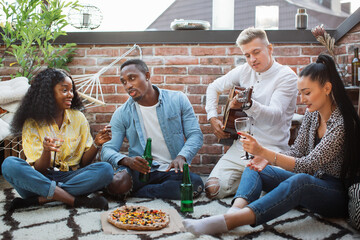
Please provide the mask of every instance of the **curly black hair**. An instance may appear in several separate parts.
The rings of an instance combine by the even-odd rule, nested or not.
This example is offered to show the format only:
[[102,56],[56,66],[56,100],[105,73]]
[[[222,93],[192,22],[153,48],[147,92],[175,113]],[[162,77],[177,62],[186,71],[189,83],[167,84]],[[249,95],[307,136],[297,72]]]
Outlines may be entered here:
[[358,176],[360,173],[360,119],[354,107],[345,90],[344,85],[336,68],[335,63],[331,56],[324,54],[320,54],[316,62],[309,65],[303,69],[299,76],[301,77],[308,76],[314,81],[318,81],[322,87],[328,80],[332,85],[332,93],[334,100],[338,107],[343,117],[344,121],[345,134],[344,151],[345,152],[343,165],[341,171],[341,179],[346,183],[351,184],[359,180]]
[[11,132],[16,136],[21,135],[22,130],[24,122],[28,119],[33,119],[38,122],[43,121],[50,123],[58,110],[55,99],[54,94],[54,89],[55,85],[63,81],[64,81],[65,77],[69,77],[71,79],[73,86],[73,91],[74,95],[72,100],[71,109],[83,110],[83,106],[82,102],[79,96],[76,91],[75,85],[73,80],[69,73],[61,69],[47,68],[36,75],[31,82],[31,85],[16,112],[11,125]]

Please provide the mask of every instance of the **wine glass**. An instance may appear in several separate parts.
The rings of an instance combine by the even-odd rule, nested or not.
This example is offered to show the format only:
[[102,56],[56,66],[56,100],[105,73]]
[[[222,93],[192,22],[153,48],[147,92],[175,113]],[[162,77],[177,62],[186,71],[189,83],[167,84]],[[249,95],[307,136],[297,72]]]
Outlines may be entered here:
[[[59,150],[64,142],[63,138],[63,134],[59,132],[58,134],[57,132],[53,138],[54,142],[56,146],[55,147]],[[56,163],[56,153],[57,153],[55,150],[54,154],[53,165],[53,169],[55,169]]]
[[[237,138],[241,139],[242,135],[241,137],[240,133],[243,132],[250,134],[250,130],[251,126],[250,118],[248,117],[241,117],[236,119],[235,118],[234,126],[235,124],[235,128],[237,132],[237,134],[240,136]],[[242,156],[241,159],[245,160],[249,160],[249,156],[248,152],[245,152],[245,156]]]

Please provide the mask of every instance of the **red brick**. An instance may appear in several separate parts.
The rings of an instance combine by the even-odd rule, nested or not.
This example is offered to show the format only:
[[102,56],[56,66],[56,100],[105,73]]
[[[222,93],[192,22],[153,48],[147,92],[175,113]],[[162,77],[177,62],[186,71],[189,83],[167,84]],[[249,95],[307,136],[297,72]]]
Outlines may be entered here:
[[155,48],[155,55],[167,56],[182,55],[189,55],[189,51],[187,47],[157,47],[159,48]]
[[116,106],[114,105],[104,105],[106,106],[101,106],[89,108],[86,109],[87,114],[88,113],[112,113],[116,110]]
[[202,84],[206,84],[207,85],[211,83],[215,80],[221,76],[222,75],[208,75],[210,76],[205,75],[200,78],[202,79],[201,82]]
[[150,79],[153,84],[160,84],[164,83],[164,76],[157,75],[155,76],[151,76],[151,77]]
[[[126,52],[127,54],[127,55],[123,57],[135,57],[140,58],[140,53],[138,49],[136,48],[131,51],[132,52],[128,52],[132,47],[132,46],[128,46],[130,47],[118,49],[120,50],[120,55],[118,56],[123,56]],[[142,52],[143,54],[143,50],[142,48]]]
[[70,66],[95,66],[96,64],[96,59],[94,58],[75,58],[69,63],[67,64]]
[[186,74],[186,68],[184,67],[154,67],[153,70],[154,74]]
[[112,57],[119,56],[119,49],[107,48],[96,48],[92,49],[87,49],[86,53],[88,57],[89,56],[107,56]]
[[111,84],[109,83],[121,84],[120,79],[120,77],[118,76],[103,76],[99,77],[101,83],[104,84]]
[[222,154],[222,145],[207,145],[209,146],[204,146],[200,149],[198,153],[213,154]]
[[355,32],[357,33],[349,33],[347,34],[337,42],[337,44],[348,43],[359,43],[360,39],[360,32]]
[[169,84],[199,84],[200,82],[200,77],[198,76],[166,76],[166,83]]
[[204,56],[208,55],[221,56],[225,55],[226,49],[227,48],[221,47],[215,47],[211,48],[201,47],[192,47],[191,50],[191,55],[196,56]]
[[197,65],[199,62],[198,58],[194,57],[170,57],[165,59],[165,64],[168,65]]
[[360,32],[360,23],[359,23],[353,27],[349,32],[349,33]]
[[200,64],[203,65],[233,65],[234,63],[234,58],[230,57],[211,57],[209,58],[201,58],[200,60]]
[[117,92],[114,90],[117,88],[113,85],[103,85],[105,84],[101,85],[102,90],[103,94],[113,94]]
[[150,57],[147,57],[142,59],[147,65],[163,65],[164,63],[164,62],[163,58]]
[[128,97],[129,96],[122,95],[118,95],[113,94],[109,95],[105,95],[104,98],[105,103],[109,104],[110,103],[125,103],[127,101]]
[[208,123],[207,119],[207,115],[205,114],[203,115],[199,115],[198,117],[200,125],[201,124],[207,124]]
[[212,155],[202,155],[201,158],[201,163],[204,164],[216,164],[218,162],[219,158],[219,157],[215,155],[216,156]]
[[191,163],[192,167],[194,165],[199,165],[200,163],[200,157],[201,156],[197,155],[192,159]]
[[157,85],[159,88],[178,91],[184,92],[185,89],[184,85]]
[[240,48],[236,46],[237,47],[233,46],[235,47],[228,47],[227,50],[227,55],[243,55],[243,54]]
[[203,134],[213,134],[213,131],[210,125],[200,125],[201,130]]
[[98,123],[109,123],[111,119],[112,115],[113,114],[96,114],[96,118],[95,122]]
[[123,93],[127,94],[126,90],[124,89],[123,85],[118,85],[120,86],[116,86],[116,92],[119,93]]
[[204,145],[207,144],[217,144],[218,142],[218,138],[213,134],[208,134],[204,136]]
[[310,63],[310,58],[308,57],[277,57],[276,59],[280,64],[289,65],[306,65]]
[[[113,63],[116,59],[117,58],[97,58],[97,65],[100,66],[107,66]],[[126,61],[126,59],[123,59],[119,60],[116,64],[115,62],[114,66],[122,66],[120,65]]]
[[201,104],[201,96],[189,95],[188,94],[188,98],[192,105],[193,104]]
[[334,50],[335,55],[346,54],[347,53],[346,46],[338,46],[340,47],[336,47]]
[[299,56],[300,54],[300,48],[298,47],[275,47],[274,50],[273,55],[276,56]]
[[326,51],[326,48],[322,46],[316,46],[312,47],[302,47],[302,51],[301,51],[302,53],[300,54],[305,55],[309,55],[316,56]]
[[84,73],[84,68],[80,67],[69,67],[70,73],[72,75],[83,75]]
[[198,75],[211,75],[222,74],[222,70],[221,67],[203,67],[193,66],[189,66],[189,70],[188,68],[189,74]]
[[[94,74],[100,71],[103,68],[97,67],[88,67],[86,68],[85,69],[85,74]],[[117,67],[112,67],[107,70],[107,71],[102,74],[104,75],[118,75],[117,72]]]
[[195,114],[206,114],[205,107],[206,106],[200,105],[193,105],[193,107]]
[[84,57],[86,52],[86,49],[82,48],[79,48],[75,50],[75,57]]
[[207,86],[199,85],[191,85],[187,87],[188,93],[193,94],[205,94],[206,92]]

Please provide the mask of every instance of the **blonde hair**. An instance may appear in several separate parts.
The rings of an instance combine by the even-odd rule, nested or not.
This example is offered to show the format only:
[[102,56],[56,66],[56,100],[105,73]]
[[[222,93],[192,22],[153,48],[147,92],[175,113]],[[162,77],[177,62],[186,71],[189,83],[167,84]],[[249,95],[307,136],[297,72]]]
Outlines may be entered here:
[[264,30],[255,28],[253,27],[249,27],[241,32],[238,37],[236,41],[236,43],[240,48],[240,46],[248,43],[257,38],[261,39],[264,43],[264,44],[268,45],[270,44],[268,40],[266,32]]

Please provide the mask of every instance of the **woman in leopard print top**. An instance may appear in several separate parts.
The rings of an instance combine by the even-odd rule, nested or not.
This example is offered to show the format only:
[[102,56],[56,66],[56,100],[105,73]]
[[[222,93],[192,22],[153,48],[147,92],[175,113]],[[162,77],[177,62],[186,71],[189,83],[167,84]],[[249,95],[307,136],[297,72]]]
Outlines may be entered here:
[[[344,86],[336,69],[333,59],[327,55],[319,55],[317,61],[307,66],[300,74],[298,82],[298,88],[302,103],[307,105],[307,110],[296,141],[289,151],[282,153],[278,153],[263,147],[249,134],[241,133],[244,150],[255,156],[244,171],[236,194],[233,201],[233,205],[226,214],[197,220],[187,220],[183,222],[186,229],[196,235],[203,234],[214,234],[227,231],[236,227],[249,224],[256,226],[278,217],[294,208],[299,206],[327,217],[345,217],[347,213],[347,189],[344,184],[346,179],[353,180],[359,171],[360,143],[360,120],[351,102],[346,94]],[[268,192],[265,196],[259,198],[262,191]]]

